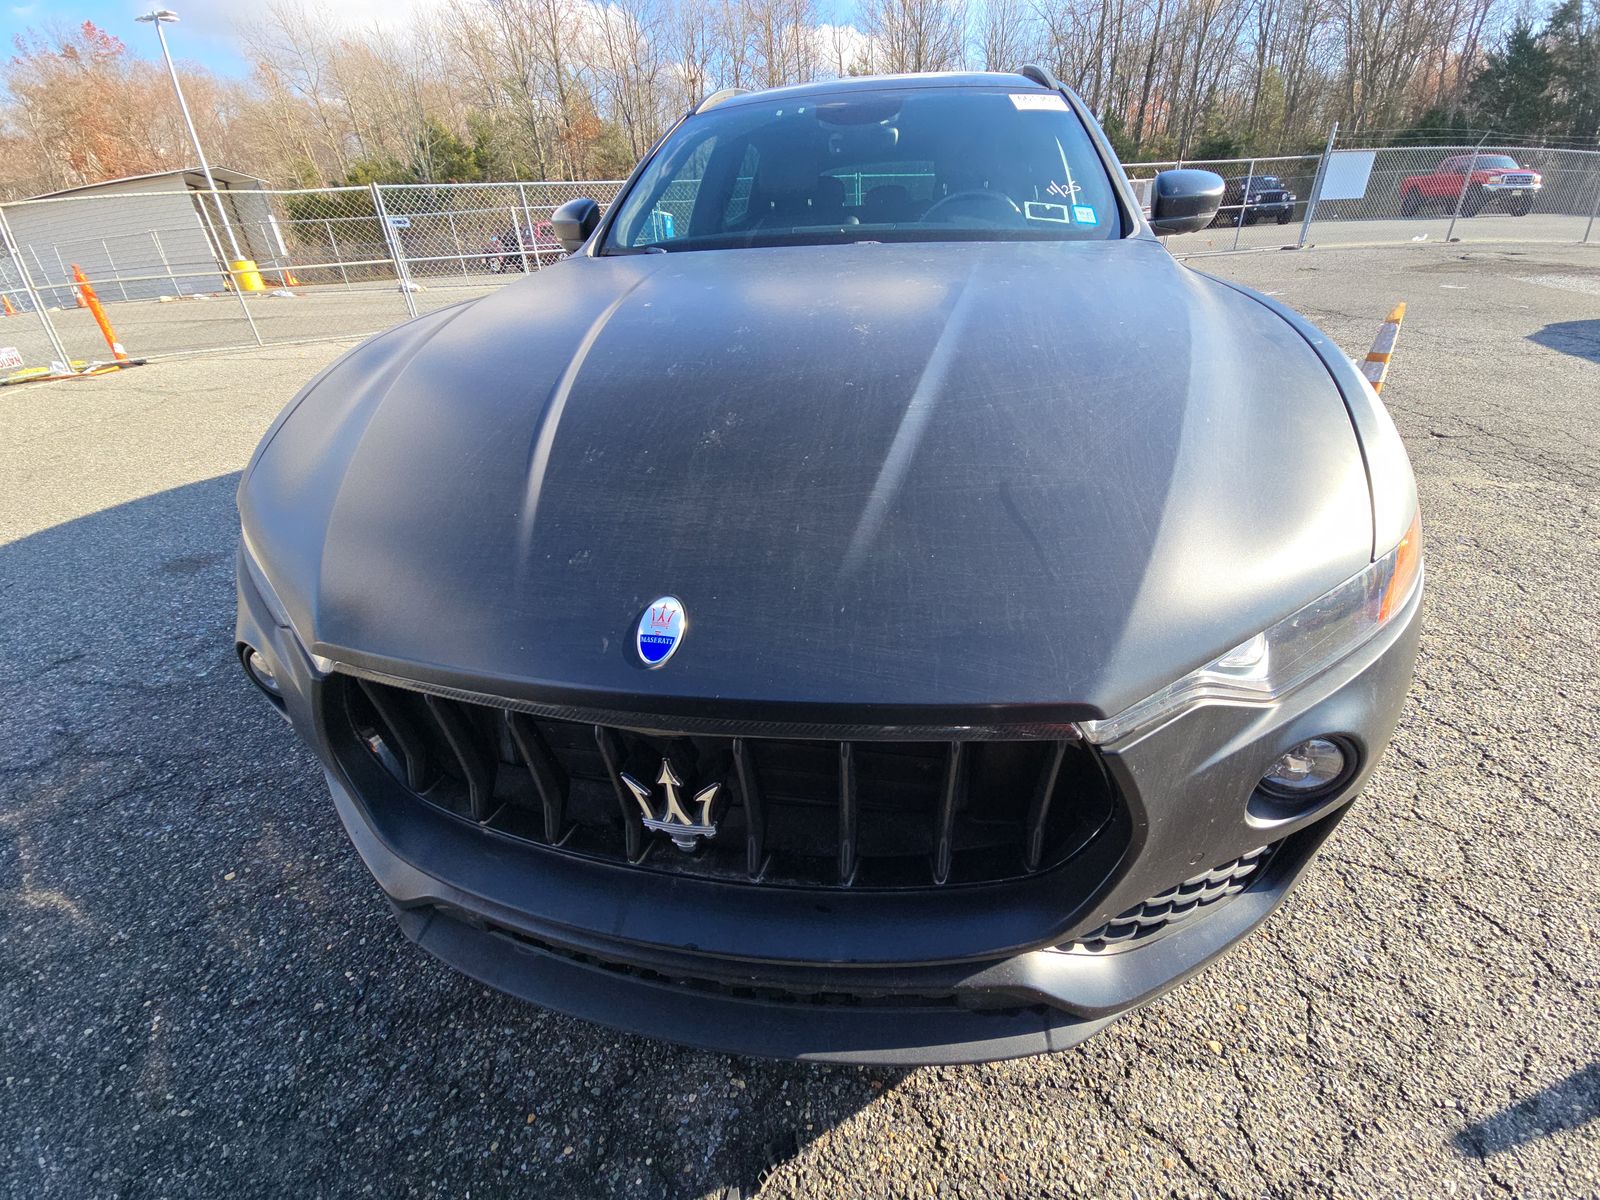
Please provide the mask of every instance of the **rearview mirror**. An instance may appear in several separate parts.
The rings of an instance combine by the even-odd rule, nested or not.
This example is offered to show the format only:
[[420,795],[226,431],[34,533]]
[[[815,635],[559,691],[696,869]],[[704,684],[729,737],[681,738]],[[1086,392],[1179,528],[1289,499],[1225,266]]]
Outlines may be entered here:
[[578,198],[565,203],[556,209],[551,216],[552,231],[556,239],[567,253],[574,253],[580,249],[597,227],[601,214],[598,204],[590,198]]
[[1211,222],[1223,201],[1224,180],[1214,172],[1192,169],[1177,169],[1158,173],[1154,180],[1150,223],[1155,232],[1162,235],[1188,233],[1204,228]]

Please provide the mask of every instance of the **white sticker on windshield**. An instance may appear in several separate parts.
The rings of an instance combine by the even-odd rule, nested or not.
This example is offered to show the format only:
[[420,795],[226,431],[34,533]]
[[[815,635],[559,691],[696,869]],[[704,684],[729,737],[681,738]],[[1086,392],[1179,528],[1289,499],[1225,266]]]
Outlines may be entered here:
[[1067,111],[1068,107],[1063,96],[1056,92],[1031,92],[1029,93],[1012,93],[1008,96],[1016,109],[1026,111]]
[[1098,218],[1093,206],[1075,205],[1072,210],[1074,218],[1078,223],[1088,225],[1098,225]]
[[1024,214],[1027,219],[1067,224],[1071,224],[1066,205],[1035,201],[1024,201]]

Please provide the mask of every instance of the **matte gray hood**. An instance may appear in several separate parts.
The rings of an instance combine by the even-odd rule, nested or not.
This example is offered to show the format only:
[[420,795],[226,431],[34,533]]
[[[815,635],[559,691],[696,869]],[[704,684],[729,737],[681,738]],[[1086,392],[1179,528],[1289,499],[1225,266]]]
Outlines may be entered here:
[[[1153,241],[1100,243],[992,242],[767,248],[569,260],[474,303],[423,318],[362,346],[315,381],[273,430],[240,490],[245,530],[304,638],[332,657],[514,694],[743,713],[749,705],[888,705],[893,711],[985,715],[990,705],[1044,706],[1062,717],[1117,711],[1336,585],[1370,561],[1373,518],[1360,447],[1330,375],[1295,329],[1259,303],[1180,267]],[[632,646],[642,608],[665,593],[682,599],[690,622],[683,646],[662,670],[644,671]]]

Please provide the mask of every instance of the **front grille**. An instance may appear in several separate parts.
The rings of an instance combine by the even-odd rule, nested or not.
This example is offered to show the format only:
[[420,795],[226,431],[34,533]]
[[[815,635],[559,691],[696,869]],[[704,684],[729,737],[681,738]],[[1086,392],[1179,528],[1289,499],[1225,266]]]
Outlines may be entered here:
[[1533,175],[1525,173],[1519,174],[1511,173],[1509,174],[1503,174],[1500,178],[1500,183],[1517,186],[1528,186],[1532,184],[1534,180]]
[[1071,948],[1079,951],[1100,952],[1134,943],[1187,921],[1247,889],[1270,857],[1275,846],[1262,846],[1237,859],[1184,881],[1180,884],[1148,899],[1079,939]]
[[[907,888],[998,882],[1056,868],[1115,826],[1120,805],[1094,751],[1074,735],[1053,740],[833,741],[664,733],[554,719],[362,679],[334,676],[325,708],[332,744],[369,768],[374,760],[411,794],[466,821],[563,852],[670,873],[765,885]],[[655,832],[645,822],[667,817],[665,767],[669,763],[679,808],[696,826],[704,818],[716,833],[703,839],[677,822]]]

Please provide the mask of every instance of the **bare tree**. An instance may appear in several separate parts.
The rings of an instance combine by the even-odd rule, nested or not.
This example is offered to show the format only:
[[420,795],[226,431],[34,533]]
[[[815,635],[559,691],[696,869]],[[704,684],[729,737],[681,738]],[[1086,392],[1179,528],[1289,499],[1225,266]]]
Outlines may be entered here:
[[[685,108],[722,86],[775,86],[821,77],[982,67],[1006,71],[1035,58],[1077,88],[1125,148],[1152,157],[1189,154],[1202,141],[1269,153],[1317,142],[1331,119],[1370,129],[1404,124],[1431,107],[1449,111],[1465,103],[1467,82],[1524,0],[860,0],[848,23],[831,16],[820,0],[445,0],[410,24],[353,28],[310,0],[271,0],[262,16],[239,27],[252,72],[247,80],[222,79],[190,63],[183,68],[196,117],[217,159],[290,185],[372,178],[571,177],[624,171]],[[128,56],[118,40],[90,25],[41,37],[28,34],[0,73],[0,189],[41,190],[184,163],[189,152],[158,65]]]
[[665,14],[650,0],[614,0],[609,6],[593,9],[593,26],[585,46],[589,66],[595,75],[600,93],[608,101],[610,111],[625,131],[631,155],[637,160],[655,140],[662,129],[665,113],[664,78],[667,68],[660,49],[665,45]]
[[978,32],[977,55],[985,70],[1012,71],[1034,56],[1038,48],[1037,19],[1033,10],[1022,0],[987,0],[977,16]]
[[937,71],[957,69],[965,64],[966,32],[966,6],[963,0],[862,0],[859,15],[863,31],[871,41],[873,69],[889,73]]
[[243,27],[244,41],[251,48],[257,71],[269,78],[274,86],[296,97],[309,113],[321,147],[331,160],[336,175],[342,177],[348,169],[353,147],[348,107],[334,85],[332,62],[336,48],[324,23],[312,17],[304,5],[290,0],[272,0],[266,18]]

